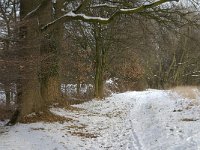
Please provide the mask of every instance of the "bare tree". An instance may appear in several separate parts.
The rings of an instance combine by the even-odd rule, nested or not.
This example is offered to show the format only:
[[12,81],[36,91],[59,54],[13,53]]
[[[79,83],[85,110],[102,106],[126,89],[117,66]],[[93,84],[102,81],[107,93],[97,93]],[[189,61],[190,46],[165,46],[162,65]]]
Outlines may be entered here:
[[[20,14],[21,19],[20,32],[20,41],[21,49],[18,53],[20,59],[25,61],[26,64],[21,66],[21,78],[18,83],[18,100],[19,106],[11,122],[12,123],[23,120],[23,117],[32,112],[37,112],[46,109],[48,105],[61,99],[60,97],[61,93],[60,90],[59,63],[60,59],[59,54],[62,47],[61,40],[63,37],[63,22],[75,20],[80,20],[93,23],[98,25],[103,24],[107,24],[113,21],[117,17],[121,15],[139,14],[148,13],[152,8],[171,1],[173,0],[159,0],[155,2],[137,3],[137,6],[133,1],[132,3],[114,2],[105,3],[93,2],[89,0],[85,0],[81,2],[75,1],[69,1],[65,2],[64,0],[56,1],[50,1],[44,0],[40,2],[36,1],[21,0],[20,7],[21,7]],[[100,37],[99,27],[95,34],[97,39]],[[95,13],[99,11],[108,11],[105,13]],[[91,13],[86,10],[95,8]],[[96,51],[100,45],[97,42]],[[72,3],[74,3],[76,7],[72,7]],[[104,62],[101,58],[101,66]],[[110,9],[105,9],[106,6]],[[97,14],[101,16],[96,16]]]
[[0,39],[1,44],[0,59],[0,67],[1,71],[0,80],[2,87],[5,90],[7,108],[9,109],[10,105],[10,101],[14,99],[15,85],[16,79],[16,75],[14,75],[14,72],[16,72],[17,65],[15,65],[16,61],[14,58],[13,49],[14,45],[17,40],[15,36],[16,30],[15,26],[16,26],[18,20],[17,11],[19,11],[19,3],[17,0],[11,1],[13,0],[3,0],[1,1],[0,2],[0,26],[1,30]]

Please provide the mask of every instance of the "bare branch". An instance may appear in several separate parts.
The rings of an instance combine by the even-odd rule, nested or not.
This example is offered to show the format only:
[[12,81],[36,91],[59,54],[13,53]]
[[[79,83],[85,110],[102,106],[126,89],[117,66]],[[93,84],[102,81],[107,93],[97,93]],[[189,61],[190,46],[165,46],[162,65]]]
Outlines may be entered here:
[[117,5],[105,4],[100,4],[96,5],[92,5],[91,8],[99,8],[103,7],[106,8],[104,7],[111,8],[117,8],[118,6]]
[[[74,11],[69,12],[66,14],[51,22],[47,24],[41,28],[42,31],[47,29],[49,27],[56,23],[61,21],[61,22],[73,20],[81,20],[87,22],[94,22],[103,24],[107,24],[114,20],[116,17],[122,14],[132,14],[140,12],[144,10],[158,6],[167,2],[176,1],[178,2],[180,0],[160,0],[153,3],[145,5],[140,6],[140,7],[129,9],[121,9],[115,13],[109,18],[96,17],[88,16],[84,15],[86,14],[78,14],[74,13]],[[87,2],[91,0],[86,0]]]
[[49,3],[49,0],[42,0],[42,2],[34,9],[27,14],[23,19],[24,20],[30,17],[33,17],[34,16],[42,9]]

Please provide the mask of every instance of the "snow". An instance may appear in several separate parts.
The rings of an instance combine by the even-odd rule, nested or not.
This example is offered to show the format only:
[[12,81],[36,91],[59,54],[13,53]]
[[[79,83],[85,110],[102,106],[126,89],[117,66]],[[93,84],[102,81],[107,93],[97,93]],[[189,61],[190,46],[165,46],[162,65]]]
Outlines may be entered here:
[[128,12],[137,10],[137,8],[134,8],[130,9],[120,9],[121,12]]
[[[159,0],[161,1],[156,1],[146,5],[142,5],[136,8],[126,9],[118,9],[120,10],[114,13],[114,14],[107,18],[92,16],[88,16],[85,14],[81,14],[83,13],[78,14],[74,13],[75,11],[76,10],[72,10],[63,15],[42,27],[41,30],[45,30],[46,29],[50,26],[61,20],[66,19],[66,21],[77,20],[81,20],[85,22],[92,22],[94,21],[104,23],[109,23],[112,19],[120,14],[124,14],[128,13],[131,14],[136,13],[143,10],[147,9],[148,7],[150,8],[158,6],[164,3],[168,2],[170,1],[165,1]],[[64,9],[61,9],[61,11],[64,11]],[[108,8],[108,5],[104,5],[107,6]],[[101,5],[100,3],[99,6]]]
[[[61,91],[66,94],[68,95],[72,95],[77,93],[77,84],[61,84]],[[80,92],[81,94],[85,94],[91,91],[93,87],[93,85],[91,84],[80,84]]]
[[91,8],[105,7],[112,8],[117,8],[117,5],[115,5],[104,3],[106,4],[100,4],[92,5]]
[[81,150],[200,150],[200,129],[200,105],[199,98],[193,99],[186,98],[171,90],[157,90],[149,89],[149,90],[138,92],[135,91],[118,94],[114,94],[102,101],[93,100],[85,103],[73,106],[79,108],[76,110],[66,110],[59,108],[50,108],[53,113],[74,119],[72,121],[61,123],[45,123],[41,122],[29,124],[18,124],[12,127],[0,127],[0,149],[13,150],[42,150],[75,150],[73,149]]
[[[62,93],[69,95],[67,96],[72,96],[77,94],[77,84],[61,84],[61,89]],[[106,88],[105,90],[108,92],[112,93],[114,92],[110,89],[112,88],[117,88],[117,82],[115,82],[119,79],[117,78],[111,78],[107,80],[106,80],[105,84]],[[93,85],[91,84],[86,84],[82,83],[84,84],[80,84],[80,94],[85,95],[89,93],[93,90]]]
[[6,98],[5,93],[2,91],[0,91],[0,103],[4,102]]
[[88,16],[84,14],[76,14],[72,11],[71,11],[66,14],[64,15],[67,17],[82,17],[86,20],[96,20],[103,21],[107,21],[110,19],[108,18],[96,17]]
[[65,18],[70,20],[76,19],[77,20],[84,20],[85,22],[89,21],[87,22],[96,21],[109,21],[109,18],[98,17],[88,16],[84,14],[76,14],[72,11],[69,12],[60,17],[56,19],[51,22],[50,22],[41,28],[43,30],[52,25],[56,23],[56,22]]
[[56,0],[52,0],[52,3],[56,4]]

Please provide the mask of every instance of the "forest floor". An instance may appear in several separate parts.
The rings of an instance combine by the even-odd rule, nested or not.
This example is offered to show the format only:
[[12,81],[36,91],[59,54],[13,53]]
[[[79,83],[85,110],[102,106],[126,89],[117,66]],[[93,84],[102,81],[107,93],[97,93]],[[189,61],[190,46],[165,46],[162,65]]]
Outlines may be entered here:
[[51,108],[51,111],[56,114],[64,117],[71,118],[71,120],[66,122],[58,122],[50,123],[40,122],[28,124],[16,124],[15,126],[7,127],[3,126],[4,122],[0,122],[0,149],[3,150],[200,150],[200,100],[197,89],[192,89],[194,92],[192,98],[182,95],[175,90],[150,90],[138,92],[129,92],[118,94],[114,94],[102,101],[93,100],[85,103],[72,106],[77,109],[66,110],[59,108]]

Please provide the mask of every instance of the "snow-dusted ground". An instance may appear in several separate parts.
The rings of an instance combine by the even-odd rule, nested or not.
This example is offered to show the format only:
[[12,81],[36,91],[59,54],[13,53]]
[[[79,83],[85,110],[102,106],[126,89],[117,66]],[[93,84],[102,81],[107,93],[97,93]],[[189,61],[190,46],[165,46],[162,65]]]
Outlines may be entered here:
[[73,121],[62,123],[54,123],[50,124],[46,123],[22,124],[18,124],[12,127],[0,127],[0,150],[80,150],[200,150],[200,101],[198,97],[191,100],[183,97],[171,91],[153,90],[149,90],[141,92],[128,92],[120,94],[115,94],[103,101],[95,101],[95,100],[76,106],[81,109],[71,111],[67,111],[57,108],[52,108],[51,111],[60,115],[72,118]]

